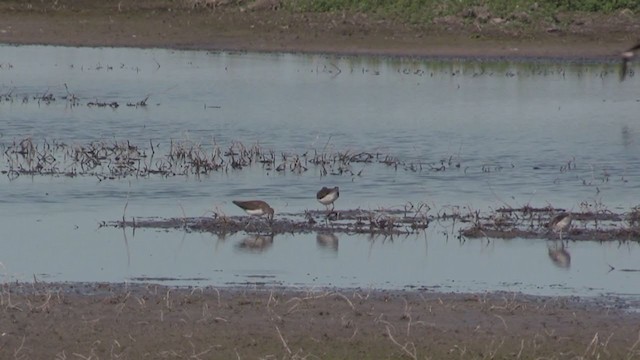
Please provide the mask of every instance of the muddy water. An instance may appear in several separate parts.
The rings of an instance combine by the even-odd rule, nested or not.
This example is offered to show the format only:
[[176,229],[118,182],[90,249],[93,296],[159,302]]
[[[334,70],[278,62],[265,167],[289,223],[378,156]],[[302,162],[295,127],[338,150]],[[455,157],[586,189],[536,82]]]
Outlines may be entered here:
[[[216,212],[240,216],[231,199],[263,198],[279,212],[295,212],[322,207],[314,200],[315,190],[324,185],[341,186],[337,208],[401,208],[408,202],[425,202],[435,210],[459,207],[483,211],[502,206],[553,206],[576,210],[598,207],[624,213],[636,205],[640,184],[640,155],[638,113],[640,84],[635,76],[619,84],[614,64],[593,64],[430,61],[124,49],[91,49],[3,46],[0,73],[0,141],[3,146],[24,138],[79,144],[127,140],[141,147],[154,143],[159,153],[166,152],[172,140],[225,145],[235,141],[288,153],[325,152],[378,153],[421,165],[416,171],[373,164],[353,164],[353,171],[362,175],[323,175],[315,166],[301,174],[271,172],[256,166],[238,171],[216,172],[201,177],[131,177],[100,181],[94,177],[36,176],[0,177],[1,261],[6,279],[44,278],[63,281],[167,281],[180,284],[228,284],[261,282],[303,286],[325,285],[390,287],[421,286],[457,291],[512,290],[550,294],[638,294],[636,271],[640,253],[635,244],[570,243],[566,250],[572,258],[568,264],[559,260],[555,246],[542,240],[476,240],[460,243],[448,229],[433,228],[413,238],[388,240],[341,235],[336,246],[318,241],[316,234],[277,236],[271,241],[261,239],[264,249],[245,245],[246,233],[219,239],[211,235],[168,232],[99,228],[99,223],[123,217],[200,216]],[[444,171],[436,171],[443,160],[453,163]],[[95,103],[115,104],[120,106],[88,106]],[[45,101],[49,93],[56,101]]]

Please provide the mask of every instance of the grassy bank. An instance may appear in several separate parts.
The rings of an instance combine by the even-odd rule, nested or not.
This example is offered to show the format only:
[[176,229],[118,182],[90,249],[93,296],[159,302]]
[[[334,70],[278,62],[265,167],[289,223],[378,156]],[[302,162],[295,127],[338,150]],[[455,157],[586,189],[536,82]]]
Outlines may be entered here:
[[560,12],[571,11],[594,12],[610,13],[615,11],[627,9],[634,11],[640,10],[640,2],[633,0],[611,0],[607,1],[591,0],[574,1],[570,0],[489,0],[484,1],[478,0],[460,0],[456,1],[436,0],[399,0],[395,1],[381,0],[284,0],[287,7],[299,11],[306,11],[319,12],[348,10],[369,13],[377,13],[385,15],[394,15],[407,20],[415,16],[426,18],[437,16],[455,15],[470,8],[481,7],[498,16],[504,16],[520,11],[535,12],[550,15]]
[[395,1],[383,0],[183,0],[187,6],[211,8],[230,7],[252,10],[262,10],[266,9],[283,11],[293,14],[337,14],[347,19],[356,14],[367,16],[374,20],[396,23],[420,28],[473,31],[481,29],[493,33],[506,33],[513,36],[514,32],[527,34],[544,32],[581,33],[584,27],[600,26],[600,22],[619,24],[625,23],[631,27],[638,23],[640,8],[640,2],[633,0],[492,0],[399,0]]
[[[405,23],[425,25],[430,24],[435,19],[442,17],[461,16],[469,20],[489,21],[492,17],[511,20],[534,21],[543,19],[558,22],[562,21],[555,16],[562,13],[573,12],[596,13],[607,15],[621,11],[630,16],[635,12],[640,11],[640,2],[633,0],[610,0],[606,1],[594,0],[464,0],[451,1],[443,0],[399,0],[395,1],[383,0],[284,0],[278,1],[259,0],[249,1],[248,5],[261,3],[272,6],[281,5],[282,8],[295,12],[344,12],[370,14],[381,18],[390,19]],[[186,0],[193,2],[213,2],[210,0]],[[237,1],[238,5],[244,1]]]
[[416,25],[431,25],[437,18],[460,17],[465,21],[484,23],[492,21],[503,22],[516,22],[526,24],[536,23],[541,21],[549,24],[560,24],[573,21],[569,19],[564,20],[557,15],[574,12],[597,13],[605,15],[621,11],[631,13],[640,10],[640,2],[632,0],[611,0],[607,1],[589,0],[576,1],[568,0],[467,0],[450,1],[442,0],[401,0],[395,1],[373,0],[286,0],[285,7],[297,12],[322,12],[343,11],[370,14],[378,17]]
[[589,26],[590,21],[597,23],[601,20],[638,24],[640,11],[640,2],[636,0],[509,0],[399,0],[395,1],[383,0],[147,0],[131,1],[107,0],[103,1],[89,0],[44,0],[34,1],[0,0],[0,11],[51,13],[63,11],[72,11],[80,14],[94,11],[133,12],[188,12],[192,14],[227,11],[252,12],[268,10],[291,15],[300,14],[338,14],[344,20],[356,15],[363,15],[372,19],[425,28],[452,27],[456,30],[462,27],[497,26],[508,28],[516,25],[522,30],[559,29],[566,31],[570,25]]
[[640,31],[640,2],[629,0],[606,1],[534,0],[511,1],[503,0],[474,0],[404,0],[392,1],[370,0],[125,0],[0,0],[0,43],[87,46],[165,47],[182,49],[233,50],[281,52],[336,53],[358,55],[369,55],[469,57],[519,57],[612,58],[634,43]]
[[398,0],[394,1],[386,0],[143,0],[130,2],[115,0],[96,1],[92,0],[44,0],[34,1],[0,0],[0,9],[36,11],[75,10],[79,11],[98,8],[103,9],[116,9],[120,11],[135,9],[164,9],[168,11],[182,9],[192,10],[205,9],[236,8],[246,10],[282,10],[297,13],[314,13],[343,12],[369,14],[404,22],[421,23],[429,22],[435,18],[449,16],[461,16],[469,18],[485,13],[491,16],[506,18],[525,13],[530,16],[545,16],[552,17],[560,13],[573,12],[598,13],[606,15],[621,11],[630,16],[640,11],[640,3],[636,0],[501,0]]

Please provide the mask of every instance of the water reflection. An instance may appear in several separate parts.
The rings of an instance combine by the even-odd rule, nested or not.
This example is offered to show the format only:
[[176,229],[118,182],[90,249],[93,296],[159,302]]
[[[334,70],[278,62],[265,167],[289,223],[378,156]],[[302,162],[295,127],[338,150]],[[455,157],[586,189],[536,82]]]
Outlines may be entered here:
[[336,252],[338,251],[339,239],[335,234],[331,233],[318,233],[316,236],[316,242],[319,248],[329,250]]
[[566,269],[570,268],[571,264],[571,255],[567,250],[565,246],[563,241],[554,241],[553,244],[548,244],[548,255],[553,264],[560,268]]
[[632,129],[627,125],[623,125],[622,128],[621,132],[622,136],[622,143],[625,148],[627,148],[634,144],[634,140],[635,134],[634,134]]
[[236,249],[237,249],[243,252],[258,253],[264,252],[270,248],[273,244],[273,235],[265,235],[254,234],[244,237],[240,242],[236,244]]

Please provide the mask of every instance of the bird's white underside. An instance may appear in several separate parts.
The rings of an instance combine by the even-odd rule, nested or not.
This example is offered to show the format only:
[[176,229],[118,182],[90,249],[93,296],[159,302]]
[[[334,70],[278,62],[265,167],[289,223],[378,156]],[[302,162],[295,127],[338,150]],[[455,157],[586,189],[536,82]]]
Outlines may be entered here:
[[321,204],[326,205],[330,204],[336,200],[337,198],[337,194],[336,192],[332,192],[323,197],[317,200],[321,203]]
[[264,209],[256,209],[252,210],[246,209],[246,213],[253,216],[261,216],[265,214],[266,213],[262,210]]

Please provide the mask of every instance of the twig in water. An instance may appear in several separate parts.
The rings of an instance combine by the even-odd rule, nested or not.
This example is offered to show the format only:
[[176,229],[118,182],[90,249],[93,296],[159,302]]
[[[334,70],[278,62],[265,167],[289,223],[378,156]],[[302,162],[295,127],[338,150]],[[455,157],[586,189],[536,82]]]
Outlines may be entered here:
[[326,150],[326,149],[328,146],[331,139],[332,135],[330,135],[324,147],[323,148],[322,153],[324,154]]

